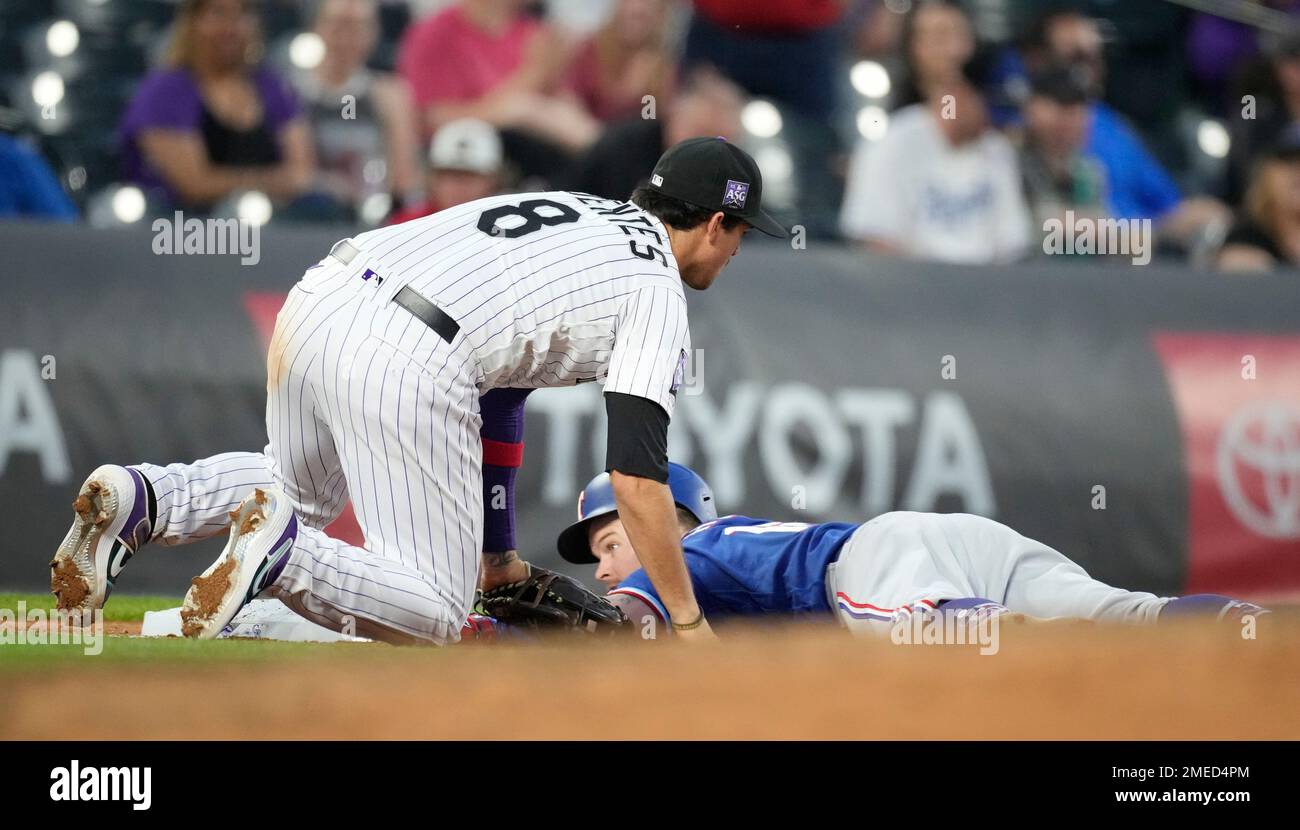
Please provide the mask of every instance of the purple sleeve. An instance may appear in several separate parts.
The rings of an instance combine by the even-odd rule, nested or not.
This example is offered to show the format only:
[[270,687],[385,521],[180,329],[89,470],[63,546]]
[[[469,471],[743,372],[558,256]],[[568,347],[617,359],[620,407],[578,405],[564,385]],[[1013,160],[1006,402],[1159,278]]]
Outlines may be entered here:
[[[518,467],[492,465],[486,457],[482,467],[484,518],[483,552],[495,553],[516,549],[515,508],[515,490]],[[524,439],[524,403],[531,389],[499,388],[490,390],[480,397],[480,411],[482,422],[480,432],[482,440],[508,444],[520,444]]]
[[201,117],[201,103],[198,89],[187,70],[175,69],[151,73],[141,82],[132,99],[123,118],[120,131],[125,138],[130,139],[143,130],[157,128],[185,131],[193,131],[198,129]]
[[256,71],[255,82],[264,107],[266,124],[273,132],[277,132],[301,113],[301,108],[296,93],[285,79],[267,67],[261,67]]

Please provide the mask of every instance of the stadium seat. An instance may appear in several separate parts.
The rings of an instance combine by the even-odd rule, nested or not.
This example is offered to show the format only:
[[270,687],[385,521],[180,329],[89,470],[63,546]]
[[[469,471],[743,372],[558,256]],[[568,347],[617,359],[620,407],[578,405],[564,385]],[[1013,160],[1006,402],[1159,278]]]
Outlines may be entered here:
[[8,91],[19,123],[17,129],[39,137],[42,152],[75,202],[82,203],[87,192],[110,183],[119,173],[115,129],[135,82],[134,77],[99,77],[92,73],[64,79],[64,97],[51,109],[43,109],[33,98],[32,89],[38,69],[19,77],[11,83]]
[[110,34],[96,31],[80,32],[75,50],[67,55],[52,55],[47,42],[47,35],[54,20],[45,20],[29,27],[21,36],[21,51],[24,59],[23,66],[29,71],[54,70],[67,80],[89,75],[105,80],[114,80],[124,78],[140,78],[147,68],[141,34],[131,32]]
[[263,37],[268,44],[284,36],[294,34],[302,30],[305,24],[301,3],[294,0],[266,0],[259,7]]
[[55,0],[0,0],[0,29],[7,30],[11,28],[22,29],[40,20],[55,16]]
[[45,136],[41,143],[41,149],[44,156],[58,175],[65,190],[79,207],[84,207],[90,193],[111,183],[117,178],[119,166],[116,151],[109,136],[106,141],[88,141],[69,135]]
[[55,15],[74,21],[83,32],[98,32],[108,34],[121,33],[140,25],[156,30],[167,26],[174,17],[177,3],[165,0],[57,0]]

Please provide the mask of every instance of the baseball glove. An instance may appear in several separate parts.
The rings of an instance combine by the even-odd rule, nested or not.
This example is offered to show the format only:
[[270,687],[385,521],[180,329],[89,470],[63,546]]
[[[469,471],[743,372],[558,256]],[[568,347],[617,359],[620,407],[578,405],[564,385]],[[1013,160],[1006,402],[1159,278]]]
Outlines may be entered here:
[[627,621],[620,610],[608,601],[588,590],[574,579],[531,564],[529,576],[524,580],[497,587],[481,593],[478,604],[480,613],[510,625],[560,630],[564,629],[593,632],[609,632]]

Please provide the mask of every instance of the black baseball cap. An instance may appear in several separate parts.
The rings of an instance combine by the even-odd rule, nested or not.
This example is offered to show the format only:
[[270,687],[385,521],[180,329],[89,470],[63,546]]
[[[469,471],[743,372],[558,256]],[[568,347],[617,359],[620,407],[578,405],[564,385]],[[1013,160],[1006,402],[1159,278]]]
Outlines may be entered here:
[[748,153],[719,136],[687,139],[668,149],[657,162],[650,178],[650,189],[710,211],[718,211],[742,219],[761,232],[779,238],[788,235],[783,227],[760,208],[762,189],[762,176],[757,164]]
[[1086,81],[1075,68],[1064,65],[1054,65],[1042,69],[1030,75],[1029,82],[1031,93],[1036,96],[1041,96],[1063,105],[1077,105],[1086,103],[1091,99]]

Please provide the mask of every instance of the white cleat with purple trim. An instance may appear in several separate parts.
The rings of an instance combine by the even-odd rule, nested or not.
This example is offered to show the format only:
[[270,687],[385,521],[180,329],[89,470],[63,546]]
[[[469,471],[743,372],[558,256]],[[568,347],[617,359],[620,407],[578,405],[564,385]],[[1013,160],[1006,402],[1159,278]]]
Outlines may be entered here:
[[229,540],[222,554],[203,574],[194,578],[181,609],[182,632],[187,638],[214,639],[248,602],[278,578],[289,558],[298,531],[298,523],[288,498],[277,488],[258,489],[241,502],[238,508],[230,513],[232,521]]

